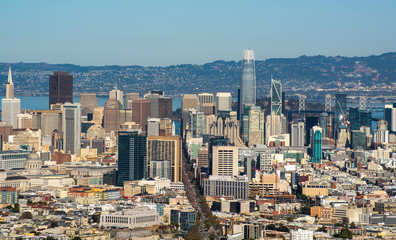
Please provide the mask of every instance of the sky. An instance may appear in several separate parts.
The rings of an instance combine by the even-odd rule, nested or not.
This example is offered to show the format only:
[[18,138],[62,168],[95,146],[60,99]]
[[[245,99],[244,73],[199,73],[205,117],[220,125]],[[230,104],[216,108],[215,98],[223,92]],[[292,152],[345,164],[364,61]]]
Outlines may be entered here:
[[80,65],[125,65],[164,66],[180,64],[201,64],[218,60],[241,60],[243,49],[253,49],[257,60],[272,58],[291,58],[303,55],[350,56],[360,56],[377,55],[387,52],[396,51],[396,1],[392,0],[373,1],[369,0],[294,0],[272,0],[242,1],[226,0],[222,1],[150,0],[139,1],[125,0],[110,1],[92,0],[45,1],[41,0],[0,0],[0,62],[31,62],[68,63]]

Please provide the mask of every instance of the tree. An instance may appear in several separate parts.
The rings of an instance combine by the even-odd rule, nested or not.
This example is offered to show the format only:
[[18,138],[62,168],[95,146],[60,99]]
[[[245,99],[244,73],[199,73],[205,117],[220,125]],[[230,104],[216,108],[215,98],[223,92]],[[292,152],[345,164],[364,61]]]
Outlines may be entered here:
[[354,222],[353,221],[350,225],[350,228],[356,228],[356,226]]
[[99,223],[100,221],[100,213],[96,213],[92,215],[92,219],[94,223]]
[[276,228],[275,224],[269,224],[264,228],[267,230],[276,230]]
[[20,212],[20,207],[19,203],[15,203],[13,209],[12,207],[12,212],[16,213]]
[[199,231],[199,227],[196,225],[192,227],[188,230],[188,231],[185,237],[185,239],[190,240],[199,240],[203,238]]
[[348,239],[352,239],[352,232],[347,228],[342,228],[340,232],[340,233],[332,235],[335,236],[333,237]]
[[72,238],[72,240],[82,240],[82,238],[80,237],[76,237]]
[[342,220],[342,225],[347,227],[349,224],[349,218],[347,217],[343,217]]
[[33,216],[31,212],[23,212],[21,215],[20,219],[33,219]]

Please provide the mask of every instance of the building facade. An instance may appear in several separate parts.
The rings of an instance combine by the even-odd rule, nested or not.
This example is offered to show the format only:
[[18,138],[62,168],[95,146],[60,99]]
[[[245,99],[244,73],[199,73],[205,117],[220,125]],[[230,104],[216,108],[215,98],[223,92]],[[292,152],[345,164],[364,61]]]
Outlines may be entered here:
[[73,76],[68,74],[68,72],[60,71],[55,71],[54,74],[49,76],[49,106],[51,106],[51,104],[61,103],[65,103],[67,102],[72,103],[73,101]]

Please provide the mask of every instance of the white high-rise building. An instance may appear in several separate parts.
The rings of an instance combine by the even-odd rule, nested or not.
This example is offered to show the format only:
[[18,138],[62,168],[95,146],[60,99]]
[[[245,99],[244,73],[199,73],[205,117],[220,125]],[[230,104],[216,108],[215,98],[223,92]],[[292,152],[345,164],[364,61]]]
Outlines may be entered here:
[[209,93],[200,93],[202,94],[198,94],[198,98],[199,102],[201,105],[204,104],[213,103],[214,101],[214,95]]
[[70,150],[71,154],[80,154],[81,144],[81,103],[65,103],[63,107],[62,121],[63,139],[63,149],[67,154]]
[[238,174],[238,147],[230,146],[213,146],[212,161],[213,162],[212,169],[212,175],[215,176],[237,176]]
[[291,125],[291,146],[304,146],[305,140],[305,126],[304,122],[299,122]]
[[112,89],[109,93],[109,99],[115,99],[119,101],[121,105],[122,108],[123,104],[123,91],[117,89],[117,87],[116,85],[113,91]]
[[18,99],[14,98],[14,87],[12,79],[11,68],[9,68],[8,79],[6,86],[6,98],[2,100],[2,122],[6,123],[7,125],[12,126],[15,130],[17,127],[17,116],[20,112],[20,99]]
[[294,240],[313,240],[313,231],[311,230],[307,230],[299,229],[296,231],[291,230],[291,239]]
[[216,110],[217,112],[222,111],[231,111],[232,109],[232,98],[231,93],[225,92],[220,92],[216,94]]
[[265,121],[264,117],[264,113],[261,109],[261,107],[256,106],[252,106],[249,111],[249,134],[248,138],[249,140],[249,146],[258,145],[263,145],[265,142],[264,135]]

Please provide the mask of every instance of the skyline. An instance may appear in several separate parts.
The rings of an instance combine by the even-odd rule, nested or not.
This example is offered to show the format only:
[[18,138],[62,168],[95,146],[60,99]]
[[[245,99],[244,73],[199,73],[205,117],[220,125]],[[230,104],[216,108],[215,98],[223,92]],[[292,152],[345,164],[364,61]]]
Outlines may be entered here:
[[250,1],[249,4],[232,1],[189,3],[177,1],[173,4],[146,2],[122,2],[118,4],[110,4],[103,1],[93,1],[58,3],[47,1],[32,2],[25,1],[19,2],[9,1],[0,3],[0,9],[9,9],[2,14],[7,21],[0,22],[0,26],[6,34],[0,35],[0,62],[43,62],[55,64],[68,63],[85,66],[120,65],[165,66],[183,64],[201,64],[218,60],[240,60],[243,49],[254,49],[257,61],[272,58],[291,58],[303,55],[348,56],[360,56],[377,55],[396,50],[394,46],[396,35],[392,29],[392,23],[396,21],[393,11],[396,7],[396,3],[392,1],[384,1],[373,3],[369,1],[327,2],[306,1],[295,3],[287,3],[272,1]]

